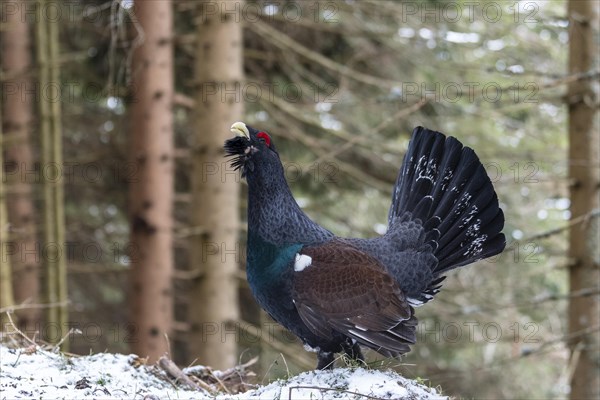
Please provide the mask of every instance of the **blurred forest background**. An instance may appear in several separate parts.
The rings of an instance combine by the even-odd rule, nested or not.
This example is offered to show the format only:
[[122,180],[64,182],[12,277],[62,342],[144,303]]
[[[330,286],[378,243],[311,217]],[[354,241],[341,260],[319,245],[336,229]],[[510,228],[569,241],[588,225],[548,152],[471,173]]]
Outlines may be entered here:
[[294,196],[311,217],[340,236],[374,236],[385,231],[390,193],[413,127],[421,125],[453,135],[478,152],[496,188],[506,216],[507,249],[503,254],[452,273],[435,301],[418,310],[419,342],[403,360],[383,360],[368,352],[368,361],[443,388],[444,393],[467,398],[600,398],[598,195],[599,1],[485,1],[284,0],[264,1],[1,0],[0,4],[2,139],[0,308],[4,330],[14,330],[7,314],[24,333],[50,343],[62,342],[64,352],[135,352],[153,361],[168,350],[178,364],[200,363],[223,369],[259,355],[258,378],[262,382],[315,367],[315,357],[259,310],[249,291],[244,276],[245,183],[226,164],[221,147],[233,122],[241,120],[274,136]]

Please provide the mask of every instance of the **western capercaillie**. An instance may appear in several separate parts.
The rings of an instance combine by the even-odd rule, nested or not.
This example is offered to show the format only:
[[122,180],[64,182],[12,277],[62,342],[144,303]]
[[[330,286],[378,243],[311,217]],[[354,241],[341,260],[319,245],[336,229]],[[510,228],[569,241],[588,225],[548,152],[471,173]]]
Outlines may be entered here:
[[232,131],[239,135],[225,142],[226,155],[233,157],[232,166],[241,170],[248,183],[248,222],[247,277],[254,296],[271,317],[298,336],[303,343],[318,352],[318,369],[333,367],[334,353],[343,352],[355,359],[363,359],[359,345],[367,346],[386,356],[393,357],[405,354],[416,341],[416,319],[413,307],[427,303],[439,291],[447,271],[502,252],[506,244],[502,232],[504,217],[491,181],[474,151],[452,137],[420,127],[415,129],[393,190],[392,203],[389,211],[387,232],[381,236],[367,239],[338,237],[309,218],[296,203],[285,179],[284,170],[272,139],[267,133],[238,122],[232,125]]

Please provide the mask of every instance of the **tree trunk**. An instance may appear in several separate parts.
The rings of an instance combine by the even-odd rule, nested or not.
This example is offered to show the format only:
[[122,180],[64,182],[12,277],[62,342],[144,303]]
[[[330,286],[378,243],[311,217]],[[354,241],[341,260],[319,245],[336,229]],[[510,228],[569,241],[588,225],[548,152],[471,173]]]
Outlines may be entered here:
[[[12,274],[9,254],[8,239],[9,224],[7,218],[6,205],[5,177],[3,155],[4,149],[0,146],[0,170],[1,174],[0,187],[0,272],[0,309],[14,305],[14,300],[12,286]],[[0,332],[5,331],[5,325],[8,321],[5,312],[0,315]],[[0,112],[0,135],[2,135],[2,113]],[[1,106],[2,102],[0,97],[0,110],[2,110]]]
[[143,41],[134,51],[132,65],[133,103],[131,107],[131,130],[130,162],[135,169],[134,177],[130,180],[129,201],[131,224],[131,245],[130,306],[133,340],[132,350],[141,356],[148,356],[152,363],[169,350],[167,338],[172,329],[173,309],[172,277],[173,273],[172,230],[173,172],[173,126],[172,103],[173,95],[172,26],[172,6],[170,1],[135,1],[134,14],[138,21]]
[[[57,308],[59,326],[63,335],[67,333],[69,322],[68,310],[67,263],[64,200],[64,174],[61,173],[57,182],[53,184],[53,196],[51,212],[53,212],[56,223],[53,227],[54,231],[55,243],[60,246],[58,259],[56,263],[56,285],[58,302],[62,305]],[[60,91],[61,84],[60,75],[60,54],[59,47],[60,41],[58,20],[46,17],[48,21],[48,63],[50,82],[55,90],[49,95],[50,107],[51,130],[52,134],[51,143],[52,162],[63,167],[62,124],[61,96]],[[70,342],[65,340],[62,345],[62,351],[68,351]],[[51,101],[57,97],[60,101]]]
[[[39,302],[39,257],[37,251],[37,237],[32,188],[33,179],[27,179],[26,171],[34,171],[30,133],[32,97],[26,94],[26,89],[33,86],[27,70],[31,67],[29,26],[26,19],[20,18],[20,14],[15,12],[6,14],[7,29],[2,32],[2,69],[11,79],[5,83],[6,89],[3,96],[4,134],[10,141],[5,147],[5,161],[7,170],[6,181],[8,188],[6,199],[7,215],[11,226],[10,233],[11,260],[13,271],[14,300],[18,304],[24,303],[35,304]],[[40,308],[28,308],[17,311],[18,328],[32,335],[38,327],[40,316]],[[15,3],[18,10],[25,7],[25,1],[20,0]]]
[[[233,9],[232,3],[225,1],[207,1],[198,3],[197,47],[195,74],[197,87],[196,102],[196,130],[193,154],[192,193],[192,221],[197,233],[191,240],[192,257],[194,268],[199,274],[192,287],[191,302],[188,308],[190,325],[189,353],[201,363],[223,369],[237,364],[237,330],[235,325],[239,318],[237,273],[240,250],[238,238],[239,220],[239,175],[229,168],[224,158],[223,145],[225,140],[231,137],[230,126],[241,118],[243,110],[241,95],[241,86],[243,78],[242,57],[242,26],[237,11],[227,13],[227,9]],[[240,9],[244,6],[237,1],[234,6]]]
[[[599,156],[600,136],[597,115],[597,103],[598,93],[594,93],[594,82],[587,80],[581,80],[568,86],[569,125],[569,169],[571,205],[571,218],[578,218],[599,210],[600,163]],[[571,381],[571,399],[600,399],[600,342],[599,338],[600,312],[600,295],[572,297],[569,306],[569,343],[573,366]],[[569,74],[588,72],[598,65],[598,51],[599,3],[595,0],[570,0],[568,6],[570,35]],[[569,257],[573,262],[569,272],[570,284],[570,291],[575,293],[585,289],[596,289],[600,283],[599,218],[597,213],[570,228],[569,249]]]
[[[51,342],[58,342],[68,327],[67,288],[67,271],[65,243],[64,196],[62,145],[62,134],[61,113],[58,20],[49,18],[44,14],[47,0],[41,0],[37,3],[36,38],[36,51],[39,70],[39,90],[38,95],[41,144],[41,173],[43,188],[43,207],[44,235],[42,256],[46,274],[46,298],[49,303],[62,305],[48,308],[47,323],[55,326],[59,335],[41,338]],[[65,341],[62,346],[63,350],[68,350],[69,342]]]

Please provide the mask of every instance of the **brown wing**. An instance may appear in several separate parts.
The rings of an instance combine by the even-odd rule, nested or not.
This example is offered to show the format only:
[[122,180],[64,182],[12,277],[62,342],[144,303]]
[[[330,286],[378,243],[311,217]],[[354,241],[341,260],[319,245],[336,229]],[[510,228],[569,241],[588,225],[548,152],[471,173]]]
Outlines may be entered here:
[[332,330],[339,332],[387,356],[395,356],[410,351],[409,344],[415,344],[416,319],[412,308],[397,283],[384,270],[376,259],[345,243],[333,241],[323,245],[304,247],[299,254],[311,257],[310,265],[294,273],[293,298],[301,318],[314,333],[325,338],[331,337]]

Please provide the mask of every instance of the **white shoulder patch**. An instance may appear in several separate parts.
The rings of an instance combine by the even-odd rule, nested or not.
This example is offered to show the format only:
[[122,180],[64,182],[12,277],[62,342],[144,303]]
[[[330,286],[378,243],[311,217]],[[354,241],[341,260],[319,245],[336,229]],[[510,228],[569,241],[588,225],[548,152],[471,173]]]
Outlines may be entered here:
[[300,272],[304,270],[306,267],[310,266],[312,262],[312,258],[310,256],[301,254],[296,254],[295,258],[294,269],[296,272]]

